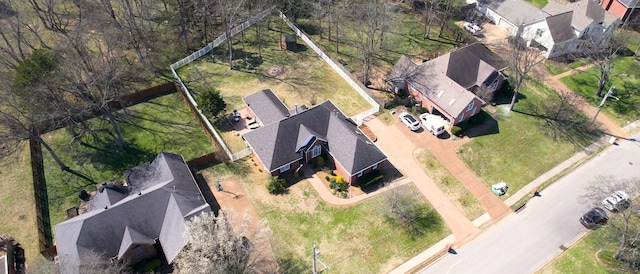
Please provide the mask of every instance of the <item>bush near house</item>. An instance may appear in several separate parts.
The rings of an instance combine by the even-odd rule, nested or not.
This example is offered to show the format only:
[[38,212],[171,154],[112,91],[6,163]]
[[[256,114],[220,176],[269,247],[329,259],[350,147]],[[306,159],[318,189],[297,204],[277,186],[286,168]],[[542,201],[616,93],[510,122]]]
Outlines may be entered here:
[[280,178],[276,176],[270,176],[267,183],[267,189],[270,194],[279,194],[283,192],[285,188],[285,180]]
[[384,177],[380,170],[375,170],[373,171],[368,173],[358,178],[357,185],[362,189],[363,189],[369,186],[378,182]]

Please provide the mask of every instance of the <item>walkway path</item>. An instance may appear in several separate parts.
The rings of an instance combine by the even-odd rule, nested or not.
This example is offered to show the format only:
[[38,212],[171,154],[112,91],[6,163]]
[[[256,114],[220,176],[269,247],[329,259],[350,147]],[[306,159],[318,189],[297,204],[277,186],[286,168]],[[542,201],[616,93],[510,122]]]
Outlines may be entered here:
[[[532,72],[536,78],[542,81],[557,92],[564,91],[574,92],[558,79],[580,71],[589,68],[589,66],[584,66],[553,76],[548,71],[543,65],[537,65]],[[627,138],[630,136],[628,132],[623,131],[619,125],[613,120],[601,112],[595,121],[602,127],[606,134],[613,135],[619,137]],[[582,96],[576,96],[576,106],[588,117],[593,117],[597,111],[597,107],[590,105]]]
[[470,239],[478,235],[481,231],[469,220],[463,215],[422,169],[412,156],[416,147],[403,133],[394,126],[390,126],[384,125],[380,120],[376,119],[368,122],[367,124],[376,135],[378,139],[376,143],[387,155],[390,162],[405,175],[413,181],[417,189],[424,195],[434,208],[438,212],[452,232],[456,240],[456,243],[461,243]]

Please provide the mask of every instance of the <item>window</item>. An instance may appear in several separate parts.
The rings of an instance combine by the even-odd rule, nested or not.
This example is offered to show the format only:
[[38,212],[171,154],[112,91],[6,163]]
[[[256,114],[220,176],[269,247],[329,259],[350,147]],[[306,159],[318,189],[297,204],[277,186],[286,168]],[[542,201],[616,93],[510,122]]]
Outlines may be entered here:
[[473,108],[474,104],[474,101],[473,101],[467,106],[466,110],[469,111]]
[[464,121],[464,113],[461,113],[461,115],[459,121],[458,120],[459,123]]
[[372,166],[372,170],[374,170],[378,168],[378,163],[377,163]]
[[322,150],[321,151],[321,146],[319,145],[317,145],[313,147],[312,152],[312,158],[314,158],[320,155]]
[[363,175],[363,171],[359,171],[361,172],[357,173],[357,175],[355,176],[360,177]]
[[132,254],[133,252],[133,257],[138,258],[142,258],[144,257],[146,252],[145,251],[141,245],[139,245],[134,248],[133,247]]
[[282,173],[288,171],[290,168],[290,164],[288,164],[280,168],[280,171],[279,169],[280,173]]
[[497,80],[493,82],[492,86],[492,90],[495,91],[496,91],[499,81]]

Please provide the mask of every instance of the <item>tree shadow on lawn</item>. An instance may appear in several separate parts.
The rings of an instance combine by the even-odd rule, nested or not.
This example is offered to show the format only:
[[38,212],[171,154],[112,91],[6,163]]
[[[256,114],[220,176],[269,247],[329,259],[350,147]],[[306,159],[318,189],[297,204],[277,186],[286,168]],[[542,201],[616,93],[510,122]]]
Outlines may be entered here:
[[496,134],[500,133],[498,122],[495,118],[484,111],[482,111],[475,115],[473,119],[478,119],[482,121],[482,122],[476,125],[472,125],[471,126],[469,122],[469,127],[464,134],[470,138],[476,137]]

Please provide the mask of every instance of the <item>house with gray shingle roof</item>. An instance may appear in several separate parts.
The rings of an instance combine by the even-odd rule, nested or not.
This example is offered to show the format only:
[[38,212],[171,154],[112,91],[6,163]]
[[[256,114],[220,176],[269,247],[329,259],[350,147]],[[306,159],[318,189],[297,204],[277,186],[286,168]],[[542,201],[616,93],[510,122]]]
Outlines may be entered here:
[[78,267],[83,255],[92,252],[111,258],[135,263],[158,255],[155,249],[160,248],[167,262],[171,263],[186,244],[183,234],[186,228],[186,222],[192,217],[204,212],[210,212],[211,208],[204,198],[189,168],[181,155],[162,152],[153,161],[124,172],[126,186],[120,187],[106,184],[100,187],[95,195],[89,202],[88,211],[58,224],[54,226],[57,254],[63,273],[78,273]]
[[479,10],[488,17],[491,21],[500,26],[512,36],[517,36],[523,38],[527,45],[540,50],[541,55],[547,58],[555,57],[571,53],[580,52],[582,47],[589,43],[593,46],[593,41],[597,41],[597,46],[606,45],[620,21],[615,15],[606,11],[594,0],[584,0],[568,3],[562,3],[552,0],[540,10],[523,0],[485,0],[478,3]]
[[[279,100],[271,100],[278,97],[269,88],[248,96],[243,99],[247,104],[250,113],[255,116],[256,120],[261,121],[261,127],[241,135],[267,172],[274,176],[299,169],[303,165],[322,155],[326,155],[326,163],[335,165],[336,172],[344,178],[349,183],[356,183],[357,179],[368,172],[381,168],[387,160],[386,156],[357,126],[352,120],[345,115],[329,100],[308,108],[306,106],[289,109]],[[280,119],[272,119],[278,116]]]
[[483,45],[478,42],[468,46],[446,54],[418,65],[405,56],[401,57],[387,77],[396,88],[408,91],[428,112],[440,115],[449,123],[449,127],[468,120],[472,116],[480,112],[481,107],[487,103],[475,94],[481,89],[490,92],[494,92],[500,89],[505,79],[502,73],[506,66],[499,58]]

